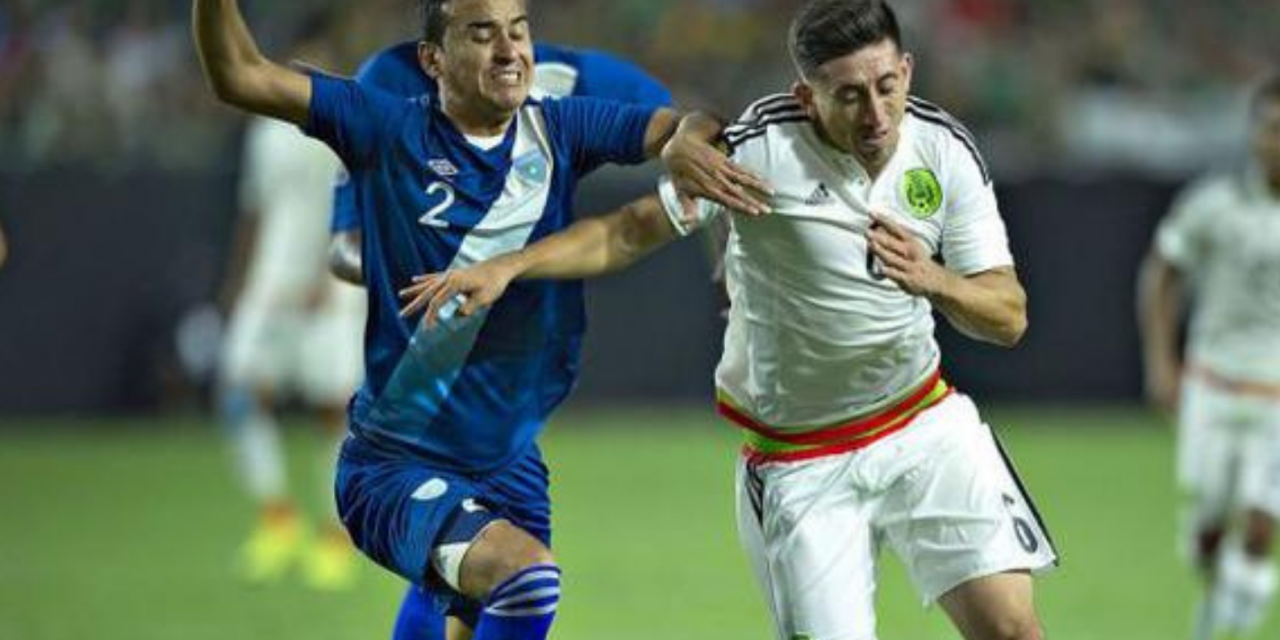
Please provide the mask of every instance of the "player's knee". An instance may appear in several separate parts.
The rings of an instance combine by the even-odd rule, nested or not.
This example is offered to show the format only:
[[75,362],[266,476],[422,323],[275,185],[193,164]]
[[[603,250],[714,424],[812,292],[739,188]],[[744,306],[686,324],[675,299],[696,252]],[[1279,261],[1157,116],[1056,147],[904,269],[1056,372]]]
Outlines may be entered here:
[[1043,630],[1035,616],[1025,616],[1023,617],[1010,617],[997,621],[986,640],[1044,640]]
[[1244,547],[1247,555],[1254,558],[1262,558],[1269,557],[1271,553],[1275,530],[1275,520],[1269,515],[1261,511],[1253,510],[1248,513],[1246,517],[1244,536]]
[[555,567],[555,559],[550,550],[534,537],[506,521],[498,521],[484,531],[476,540],[468,551],[461,567],[460,580],[461,591],[468,596],[481,600],[487,599],[491,591],[514,576],[535,566]]

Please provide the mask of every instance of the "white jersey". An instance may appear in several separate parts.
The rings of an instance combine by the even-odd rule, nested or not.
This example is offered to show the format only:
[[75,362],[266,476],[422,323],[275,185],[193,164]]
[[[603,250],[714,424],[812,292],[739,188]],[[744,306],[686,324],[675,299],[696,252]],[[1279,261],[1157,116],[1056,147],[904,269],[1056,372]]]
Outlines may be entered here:
[[[770,214],[760,218],[733,215],[724,264],[731,303],[722,359],[716,373],[717,386],[727,400],[772,428],[802,430],[826,425],[882,408],[929,377],[940,361],[930,303],[880,275],[869,256],[866,235],[875,210],[910,230],[933,255],[940,256],[949,269],[964,275],[1012,265],[1006,234],[987,171],[968,132],[951,117],[933,105],[912,98],[902,122],[897,152],[874,181],[853,157],[824,142],[794,96],[778,95],[758,101],[725,133],[735,162],[763,177],[774,188]],[[703,202],[700,213],[703,222],[720,212]]]
[[342,168],[339,159],[323,144],[302,134],[295,126],[259,116],[251,121],[246,135],[244,171],[240,186],[241,208],[259,217],[258,231],[245,280],[246,295],[256,297],[273,306],[298,306],[328,277],[327,254],[329,242],[328,214],[332,209],[334,178]]
[[1187,276],[1196,289],[1188,346],[1190,362],[1228,379],[1280,385],[1280,199],[1268,189],[1259,173],[1250,171],[1204,178],[1185,190],[1157,231],[1156,246],[1158,253]]

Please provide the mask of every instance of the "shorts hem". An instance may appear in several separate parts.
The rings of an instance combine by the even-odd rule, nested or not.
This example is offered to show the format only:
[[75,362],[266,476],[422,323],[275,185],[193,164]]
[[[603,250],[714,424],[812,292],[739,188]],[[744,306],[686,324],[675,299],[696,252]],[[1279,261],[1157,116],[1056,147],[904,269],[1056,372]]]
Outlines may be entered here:
[[970,581],[985,577],[1006,573],[1021,571],[1028,571],[1034,576],[1051,571],[1057,567],[1057,559],[1056,554],[1052,559],[1041,561],[1019,561],[995,562],[987,564],[966,572],[962,572],[952,578],[942,582],[943,586],[935,590],[929,590],[921,589],[922,606],[927,608],[937,603],[940,598],[954,589]]

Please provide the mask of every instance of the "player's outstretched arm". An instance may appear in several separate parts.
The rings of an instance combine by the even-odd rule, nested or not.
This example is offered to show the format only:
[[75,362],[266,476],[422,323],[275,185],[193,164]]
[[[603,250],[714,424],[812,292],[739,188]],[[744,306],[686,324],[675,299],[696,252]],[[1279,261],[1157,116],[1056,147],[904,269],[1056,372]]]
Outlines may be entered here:
[[194,0],[192,26],[193,35],[203,70],[210,87],[221,101],[250,112],[285,120],[301,125],[306,123],[311,95],[311,80],[301,73],[270,61],[262,55],[244,21],[236,0]]
[[405,303],[400,315],[407,316],[425,308],[425,321],[429,327],[434,325],[443,306],[460,295],[466,297],[457,314],[465,317],[492,304],[502,296],[511,281],[517,279],[581,279],[624,269],[645,255],[673,240],[677,235],[657,197],[651,196],[633,202],[609,214],[584,219],[519,251],[503,255],[467,268],[415,277],[412,285],[399,292]]
[[1027,328],[1026,295],[1012,267],[997,268],[966,276],[958,274],[935,262],[925,249],[908,231],[886,218],[877,215],[875,224],[868,233],[869,248],[883,265],[883,274],[909,293],[927,298],[957,329],[969,337],[1007,347],[1016,346]]
[[708,199],[731,210],[751,215],[768,214],[767,196],[771,194],[771,187],[763,179],[735,164],[717,144],[724,127],[719,119],[701,112],[693,112],[679,118],[675,111],[660,108],[651,120],[646,137],[646,151],[651,157],[659,152],[676,188],[680,193],[695,199]]
[[1177,269],[1153,250],[1144,260],[1139,277],[1137,309],[1143,354],[1146,393],[1149,401],[1158,408],[1170,412],[1177,410],[1181,370],[1178,346],[1178,330],[1182,293],[1182,279]]

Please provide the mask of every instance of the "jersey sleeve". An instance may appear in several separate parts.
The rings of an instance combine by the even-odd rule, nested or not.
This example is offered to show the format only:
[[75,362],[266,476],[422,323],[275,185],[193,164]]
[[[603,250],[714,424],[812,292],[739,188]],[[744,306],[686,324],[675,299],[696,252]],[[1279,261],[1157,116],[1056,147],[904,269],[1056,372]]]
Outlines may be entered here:
[[946,208],[941,243],[942,257],[948,268],[962,275],[970,275],[996,268],[1012,266],[1014,262],[1009,246],[1006,228],[1002,219],[993,186],[987,174],[985,165],[975,149],[953,139],[941,152],[940,156],[947,180],[943,186]]
[[394,123],[398,122],[408,104],[405,100],[383,92],[363,87],[353,80],[336,78],[320,73],[312,73],[312,94],[308,121],[303,129],[305,133],[326,143],[333,149],[350,171],[375,164],[378,150],[389,143]]
[[1213,209],[1211,205],[1212,189],[1208,183],[1198,182],[1183,190],[1175,200],[1169,214],[1162,220],[1157,228],[1155,239],[1155,249],[1160,256],[1181,270],[1188,270],[1204,260],[1208,251],[1208,233],[1211,227]]
[[542,103],[549,120],[554,123],[559,141],[566,146],[574,168],[579,174],[588,173],[603,164],[610,163],[631,165],[645,162],[644,145],[645,133],[657,107],[650,105],[636,105],[592,98],[567,98],[558,100],[547,100]]

